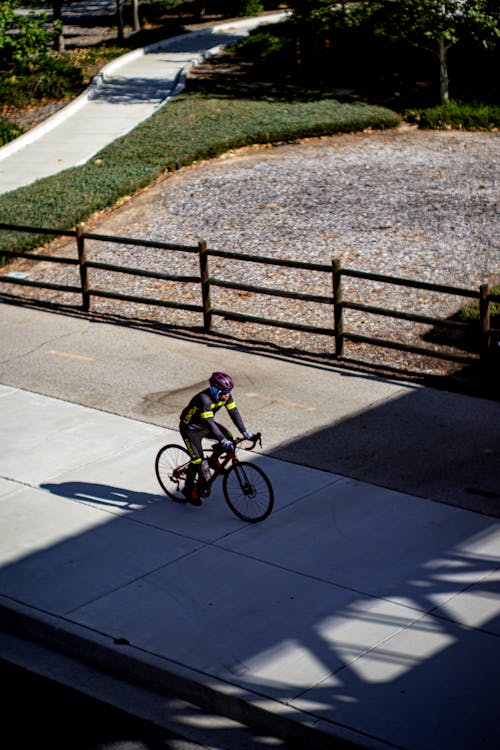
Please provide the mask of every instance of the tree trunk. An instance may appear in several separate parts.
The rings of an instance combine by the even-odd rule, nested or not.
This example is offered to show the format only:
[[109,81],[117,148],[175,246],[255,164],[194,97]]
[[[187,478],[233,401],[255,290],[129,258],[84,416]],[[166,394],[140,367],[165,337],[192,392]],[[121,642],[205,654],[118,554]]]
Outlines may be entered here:
[[439,41],[439,53],[440,75],[440,86],[441,104],[447,104],[449,101],[449,87],[447,61],[447,48],[445,44],[444,39],[440,38]]
[[133,28],[135,32],[136,32],[140,31],[141,27],[139,15],[139,0],[133,0]]
[[54,49],[59,52],[65,52],[65,41],[62,26],[62,10],[63,0],[53,0],[52,6],[53,6],[53,22],[61,21],[61,30],[54,38]]
[[117,22],[117,41],[121,43],[124,41],[124,33],[123,10],[123,0],[116,0]]

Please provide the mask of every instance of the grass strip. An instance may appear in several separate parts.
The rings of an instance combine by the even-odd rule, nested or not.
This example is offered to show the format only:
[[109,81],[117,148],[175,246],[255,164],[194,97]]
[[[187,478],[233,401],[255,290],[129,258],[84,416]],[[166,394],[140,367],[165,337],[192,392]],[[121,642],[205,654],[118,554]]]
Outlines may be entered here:
[[[4,195],[0,196],[0,222],[71,230],[79,222],[85,221],[95,212],[113,206],[120,198],[134,193],[150,184],[160,175],[203,159],[213,158],[228,150],[249,145],[292,141],[300,138],[396,127],[400,122],[400,116],[385,108],[363,104],[345,104],[332,100],[287,102],[266,100],[215,98],[200,94],[184,94],[175,99],[129,133],[105,148],[83,166],[70,169]],[[46,237],[4,231],[1,246],[19,252],[29,250],[46,242]]]
[[[479,301],[474,301],[467,305],[458,313],[457,317],[464,322],[478,325],[480,321],[480,316]],[[490,325],[494,328],[500,328],[500,302],[492,302],[490,308]],[[490,294],[500,296],[500,283],[499,285],[490,286]]]
[[410,123],[416,123],[420,129],[446,130],[451,129],[460,129],[472,131],[494,131],[500,128],[500,105],[476,103],[465,103],[452,101],[447,104],[424,109],[411,109],[404,113],[405,120]]

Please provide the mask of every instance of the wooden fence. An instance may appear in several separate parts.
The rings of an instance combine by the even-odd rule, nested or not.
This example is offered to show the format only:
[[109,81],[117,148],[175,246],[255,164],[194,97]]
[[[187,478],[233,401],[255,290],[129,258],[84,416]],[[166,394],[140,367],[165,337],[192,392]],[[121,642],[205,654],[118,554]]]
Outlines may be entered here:
[[[72,258],[28,252],[19,252],[0,248],[0,256],[74,265],[79,265],[80,285],[76,286],[37,281],[5,275],[0,276],[0,282],[81,294],[83,310],[89,311],[94,296],[196,312],[203,316],[204,330],[209,331],[216,316],[231,320],[253,323],[334,337],[336,357],[344,356],[345,341],[358,342],[466,364],[470,364],[473,357],[368,336],[345,329],[344,311],[349,309],[421,324],[436,325],[457,329],[470,329],[469,324],[461,321],[436,318],[366,305],[343,299],[342,278],[348,277],[452,295],[479,301],[479,320],[477,348],[484,371],[488,371],[493,358],[492,353],[500,338],[500,330],[491,327],[491,304],[500,302],[500,295],[493,294],[486,283],[474,290],[430,283],[342,268],[339,260],[333,260],[331,265],[264,257],[207,248],[206,242],[199,242],[196,247],[162,242],[112,236],[86,232],[82,223],[73,230],[60,230],[0,223],[0,229],[43,235],[70,237],[76,240],[76,256]],[[332,295],[317,295],[218,279],[210,275],[209,261],[211,257],[296,269],[307,270],[330,275]],[[215,307],[211,304],[211,290],[216,287],[331,306],[332,326],[325,327],[267,318]],[[86,248],[87,239],[198,255],[199,273],[195,275],[168,274],[88,260]],[[90,268],[179,283],[185,282],[200,285],[200,304],[123,294],[116,291],[106,291],[91,287]]]

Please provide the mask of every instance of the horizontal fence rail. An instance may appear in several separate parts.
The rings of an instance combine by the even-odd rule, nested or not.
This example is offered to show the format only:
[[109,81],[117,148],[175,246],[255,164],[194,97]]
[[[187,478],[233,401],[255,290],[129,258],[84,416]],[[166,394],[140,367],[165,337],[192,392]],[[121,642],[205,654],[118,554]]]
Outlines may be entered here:
[[[458,296],[479,302],[479,330],[478,349],[482,364],[487,367],[491,360],[493,341],[500,339],[500,330],[491,327],[491,304],[500,302],[500,295],[491,294],[489,286],[485,284],[474,290],[343,268],[339,260],[334,259],[331,264],[324,264],[261,256],[208,248],[206,242],[200,242],[195,246],[86,232],[82,223],[73,230],[66,230],[0,223],[0,229],[30,234],[75,238],[77,255],[73,258],[28,252],[19,252],[0,246],[0,257],[15,258],[79,266],[80,286],[53,283],[1,275],[0,282],[81,294],[83,309],[89,312],[92,298],[105,298],[188,311],[202,314],[204,329],[210,331],[214,317],[333,337],[336,357],[344,356],[345,341],[362,343],[462,363],[470,363],[473,357],[366,335],[345,329],[345,310],[351,310],[426,325],[437,325],[457,330],[471,329],[469,323],[384,308],[344,299],[342,281],[344,277]],[[328,327],[264,317],[213,306],[211,302],[211,291],[214,287],[279,298],[291,299],[329,306],[332,311],[332,325]],[[210,273],[209,258],[217,258],[313,272],[330,276],[332,295],[310,293],[214,278]],[[87,258],[87,240],[104,242],[198,255],[199,274],[180,274],[151,271],[128,266],[91,260]],[[170,299],[161,299],[100,289],[91,287],[89,272],[93,269],[180,284],[194,284],[200,286],[200,303],[196,304]]]

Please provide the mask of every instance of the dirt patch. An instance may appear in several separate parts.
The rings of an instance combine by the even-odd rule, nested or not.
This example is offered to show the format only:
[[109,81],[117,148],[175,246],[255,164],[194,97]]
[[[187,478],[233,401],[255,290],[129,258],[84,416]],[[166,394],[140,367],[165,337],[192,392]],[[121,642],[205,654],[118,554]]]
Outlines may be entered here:
[[23,128],[25,132],[35,127],[51,117],[68,104],[69,100],[58,101],[46,103],[39,106],[32,106],[25,108],[10,107],[3,111],[3,116],[11,122],[16,124]]

